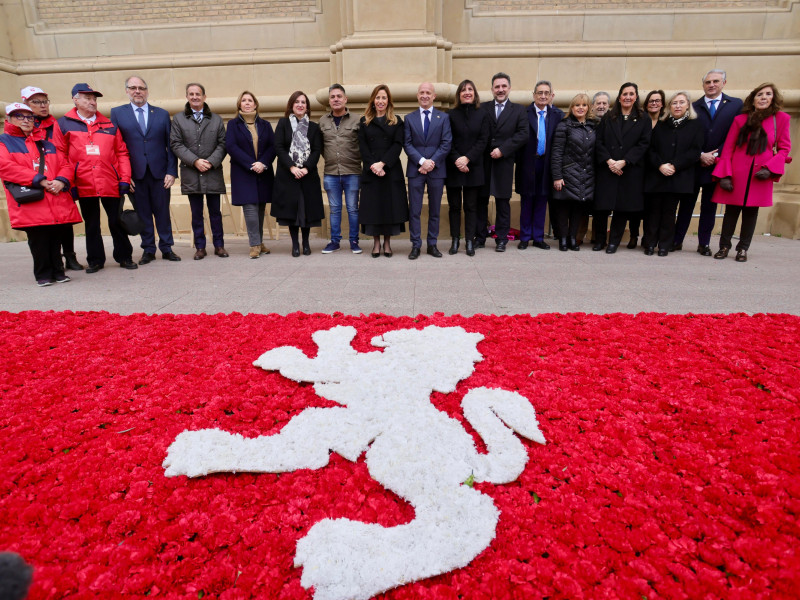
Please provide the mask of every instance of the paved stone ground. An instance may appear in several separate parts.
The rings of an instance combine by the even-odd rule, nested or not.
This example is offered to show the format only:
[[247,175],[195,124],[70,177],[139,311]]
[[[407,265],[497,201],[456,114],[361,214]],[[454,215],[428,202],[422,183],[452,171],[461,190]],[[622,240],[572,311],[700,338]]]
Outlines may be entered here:
[[[249,259],[246,238],[227,238],[228,259],[209,256],[201,261],[192,261],[194,251],[186,241],[176,243],[175,250],[184,260],[177,264],[160,259],[134,271],[125,270],[110,261],[100,273],[70,272],[73,282],[42,288],[35,286],[29,250],[25,242],[0,244],[2,271],[0,310],[101,310],[119,313],[291,313],[296,311],[325,313],[411,315],[439,312],[464,315],[575,312],[757,313],[762,312],[800,314],[800,241],[758,235],[752,244],[748,263],[702,257],[695,252],[696,238],[687,238],[686,249],[664,258],[644,256],[641,251],[622,248],[614,255],[591,251],[585,244],[579,252],[543,251],[535,248],[519,251],[513,241],[504,255],[488,247],[471,258],[463,253],[448,257],[449,241],[441,246],[445,256],[439,260],[424,254],[416,261],[408,260],[409,240],[393,242],[394,258],[371,258],[371,240],[362,240],[364,253],[356,256],[344,249],[328,256],[319,253],[327,241],[312,238],[312,256],[291,258],[289,239],[267,242],[273,253],[255,260]],[[79,261],[85,264],[84,238],[75,238]],[[111,238],[105,238],[107,253],[111,256]],[[136,247],[133,259],[139,260],[142,252]],[[717,251],[717,237],[712,240],[712,249]]]

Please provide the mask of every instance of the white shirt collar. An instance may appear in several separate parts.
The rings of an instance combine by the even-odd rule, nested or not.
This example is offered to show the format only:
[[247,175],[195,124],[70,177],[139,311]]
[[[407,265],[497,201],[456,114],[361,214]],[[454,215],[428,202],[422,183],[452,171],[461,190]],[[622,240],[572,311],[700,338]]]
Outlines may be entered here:
[[714,101],[718,102],[718,103],[722,101],[722,94],[716,98],[712,98],[714,99],[704,96],[704,101],[707,106],[708,106],[710,102]]
[[132,109],[133,109],[135,114],[138,114],[137,109],[142,108],[146,116],[149,112],[149,105],[147,102],[142,106],[140,107],[131,102]]
[[420,114],[424,119],[424,111],[427,110],[430,112],[429,116],[432,115],[433,111],[433,107],[426,109],[425,109],[420,106],[419,109]]
[[537,115],[542,111],[544,111],[544,115],[546,118],[548,110],[548,106],[543,107],[545,108],[540,108],[534,104],[534,106]]

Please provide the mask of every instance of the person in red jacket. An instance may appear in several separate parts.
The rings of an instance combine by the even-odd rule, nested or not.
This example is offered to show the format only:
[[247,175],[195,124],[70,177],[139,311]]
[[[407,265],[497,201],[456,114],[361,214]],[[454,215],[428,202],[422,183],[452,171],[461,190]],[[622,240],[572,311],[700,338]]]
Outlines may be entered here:
[[[61,137],[61,133],[55,118],[49,112],[50,101],[48,95],[40,88],[33,86],[27,86],[20,91],[22,102],[30,108],[35,117],[34,124],[35,129],[43,128],[45,132],[45,139],[54,142],[57,147]],[[85,268],[79,263],[74,248],[74,234],[72,226],[63,228],[63,237],[61,241],[62,252],[66,269],[78,271]]]
[[[64,229],[71,229],[72,224],[81,222],[81,218],[74,201],[66,191],[70,184],[71,167],[50,140],[45,139],[44,129],[35,129],[35,116],[29,107],[21,103],[12,103],[5,108],[7,118],[3,134],[0,134],[0,177],[4,184],[9,217],[12,228],[26,232],[29,246],[34,262],[34,275],[40,287],[71,281],[65,274],[60,251]],[[17,202],[9,188],[11,183],[45,191],[42,199],[27,203]],[[42,159],[45,166],[41,170]]]
[[100,227],[100,202],[106,212],[109,228],[113,241],[113,259],[125,269],[135,269],[139,268],[132,260],[133,247],[118,220],[122,196],[130,191],[131,171],[128,150],[118,129],[109,119],[97,111],[97,97],[102,97],[101,93],[93,89],[86,83],[77,83],[72,90],[72,99],[76,107],[58,120],[62,136],[59,150],[66,154],[73,169],[73,197],[78,199],[85,223],[88,267],[86,273],[95,273],[103,268],[106,258]]

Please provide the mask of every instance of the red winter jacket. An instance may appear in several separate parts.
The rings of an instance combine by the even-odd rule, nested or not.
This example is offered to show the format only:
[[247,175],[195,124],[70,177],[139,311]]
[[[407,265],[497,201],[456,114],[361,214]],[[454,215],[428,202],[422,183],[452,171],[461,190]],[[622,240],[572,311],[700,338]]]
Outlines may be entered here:
[[[88,124],[79,117],[76,107],[58,120],[62,136],[60,140],[55,140],[59,145],[59,150],[67,155],[73,170],[73,194],[77,197],[120,197],[119,183],[131,183],[131,169],[128,150],[118,129],[108,118],[98,112],[94,123]],[[88,147],[96,147],[97,154],[89,153]]]
[[[45,140],[45,130],[40,128],[33,131],[27,138],[19,127],[6,122],[3,134],[0,134],[0,178],[5,182],[11,182],[38,188],[43,179],[58,179],[68,186],[60,194],[52,194],[46,191],[43,200],[25,204],[18,204],[6,189],[6,199],[11,226],[15,229],[46,225],[81,223],[81,216],[69,192],[70,179],[72,170],[69,164],[59,152],[51,141]],[[45,151],[45,175],[38,174],[39,151],[36,145],[36,141],[42,141]]]

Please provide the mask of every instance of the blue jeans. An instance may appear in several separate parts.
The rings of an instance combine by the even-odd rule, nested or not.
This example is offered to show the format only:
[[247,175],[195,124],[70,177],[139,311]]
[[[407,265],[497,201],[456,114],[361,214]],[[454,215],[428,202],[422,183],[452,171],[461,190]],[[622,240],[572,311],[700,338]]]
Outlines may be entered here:
[[358,213],[360,176],[356,174],[350,175],[324,175],[323,186],[327,194],[330,212],[331,242],[339,243],[341,239],[341,228],[342,194],[344,192],[348,216],[350,241],[358,241],[359,237],[358,225]]

